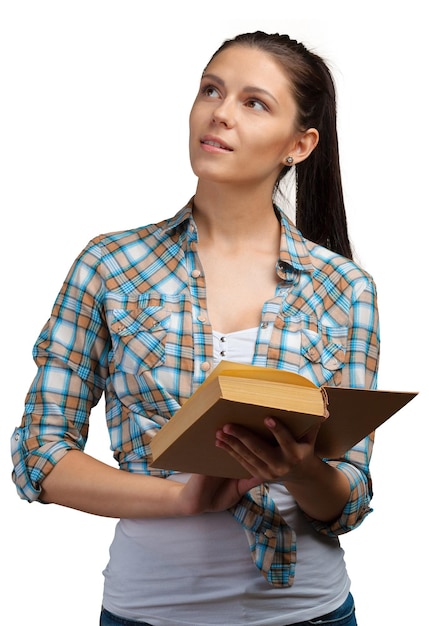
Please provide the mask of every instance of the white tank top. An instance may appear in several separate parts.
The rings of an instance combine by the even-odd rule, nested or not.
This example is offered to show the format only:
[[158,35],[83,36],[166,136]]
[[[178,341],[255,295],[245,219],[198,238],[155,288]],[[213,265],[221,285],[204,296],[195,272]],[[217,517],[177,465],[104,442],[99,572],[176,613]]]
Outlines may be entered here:
[[[145,621],[154,626],[281,626],[311,619],[335,609],[345,601],[350,588],[350,584],[343,557],[343,551],[337,538],[329,538],[316,533],[309,525],[284,486],[272,484],[270,492],[285,519],[295,530],[297,537],[297,559],[295,579],[293,587],[277,589],[268,584],[253,563],[245,533],[229,512],[216,513],[184,518],[140,519],[121,519],[116,526],[115,536],[110,549],[110,560],[103,573],[105,578],[103,604],[108,611],[128,619]],[[216,364],[222,359],[246,363],[252,362],[258,328],[254,328],[227,334],[213,333],[214,359]],[[187,481],[188,474],[175,474],[167,480]]]

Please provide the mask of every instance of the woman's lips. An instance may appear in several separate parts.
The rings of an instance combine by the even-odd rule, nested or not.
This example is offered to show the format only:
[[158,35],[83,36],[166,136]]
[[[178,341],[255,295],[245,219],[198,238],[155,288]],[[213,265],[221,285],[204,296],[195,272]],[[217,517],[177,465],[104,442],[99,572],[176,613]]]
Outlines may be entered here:
[[229,153],[233,149],[226,143],[219,138],[213,137],[203,137],[200,142],[203,147],[209,151],[215,152],[218,151],[228,151]]

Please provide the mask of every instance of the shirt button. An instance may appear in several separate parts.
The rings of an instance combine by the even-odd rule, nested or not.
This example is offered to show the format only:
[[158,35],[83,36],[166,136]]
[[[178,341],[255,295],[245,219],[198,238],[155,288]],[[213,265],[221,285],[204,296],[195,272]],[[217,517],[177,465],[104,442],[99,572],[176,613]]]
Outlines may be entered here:
[[124,330],[125,328],[124,324],[120,322],[115,322],[117,323],[112,324],[112,329],[114,332],[118,332],[118,333]]
[[201,367],[200,365],[202,371],[207,372],[210,368],[211,367],[209,362],[206,361],[201,363]]
[[223,358],[226,354],[226,352],[225,351],[221,351],[220,354]]
[[196,318],[202,323],[205,323],[206,321],[206,317],[204,315],[200,315]]
[[194,278],[198,278],[201,274],[200,270],[196,269],[194,269],[193,271],[192,269],[191,276]]

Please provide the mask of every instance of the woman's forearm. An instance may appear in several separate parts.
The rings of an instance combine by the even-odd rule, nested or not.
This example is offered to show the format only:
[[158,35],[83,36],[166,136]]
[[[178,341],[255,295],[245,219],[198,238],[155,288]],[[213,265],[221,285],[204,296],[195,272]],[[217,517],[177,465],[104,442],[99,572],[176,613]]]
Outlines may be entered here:
[[144,475],[122,471],[97,460],[83,452],[73,450],[68,452],[56,465],[42,483],[41,501],[48,503],[54,503],[98,515],[118,518],[122,517],[129,518],[168,517],[181,515],[181,491],[184,486],[175,481]]
[[304,472],[300,472],[299,476],[294,477],[292,472],[284,482],[288,490],[295,499],[301,509],[309,516],[320,521],[328,522],[340,516],[350,496],[350,485],[347,477],[341,471],[318,458],[316,456]]

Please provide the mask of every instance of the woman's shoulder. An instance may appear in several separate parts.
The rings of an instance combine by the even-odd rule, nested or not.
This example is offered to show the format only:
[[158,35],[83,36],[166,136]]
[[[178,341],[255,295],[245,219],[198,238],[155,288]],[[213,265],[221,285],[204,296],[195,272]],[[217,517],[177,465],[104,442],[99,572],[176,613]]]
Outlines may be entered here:
[[314,242],[306,238],[293,222],[283,216],[284,232],[285,235],[283,252],[286,259],[291,261],[294,266],[299,267],[305,271],[309,271],[320,280],[324,279],[338,283],[339,280],[344,280],[348,283],[353,283],[357,281],[367,281],[369,284],[374,282],[371,274],[360,265],[358,261],[346,257],[320,244]]
[[341,283],[349,285],[353,287],[358,284],[367,286],[375,291],[375,283],[372,274],[367,270],[361,266],[359,262],[341,255],[319,244],[308,241],[306,242],[311,262],[314,268],[313,275],[320,280],[327,281],[337,284]]
[[148,246],[148,239],[152,238],[153,245],[157,241],[161,241],[165,238],[170,237],[173,232],[177,230],[186,222],[190,215],[188,204],[172,217],[165,218],[155,222],[150,222],[141,226],[99,234],[91,239],[87,246],[96,246],[111,251],[136,246],[140,242],[145,242]]

